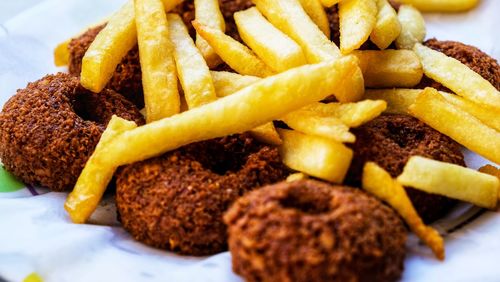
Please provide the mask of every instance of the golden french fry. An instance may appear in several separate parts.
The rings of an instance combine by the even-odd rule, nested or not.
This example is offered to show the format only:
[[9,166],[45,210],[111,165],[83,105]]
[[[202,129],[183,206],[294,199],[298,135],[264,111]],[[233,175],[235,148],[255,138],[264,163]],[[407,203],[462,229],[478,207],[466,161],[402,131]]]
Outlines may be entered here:
[[193,108],[216,100],[217,98],[210,71],[202,55],[195,45],[188,32],[188,30],[180,16],[176,14],[167,14],[169,30],[169,35],[174,47],[174,56],[180,81],[188,107]]
[[453,164],[438,161],[418,156],[413,156],[408,161],[405,166],[402,174],[397,177],[397,181],[403,185],[424,191],[428,193],[437,194],[462,201],[469,202],[481,207],[492,209],[496,207],[500,183],[499,179],[493,176],[479,172],[475,170]]
[[157,120],[176,114],[180,111],[180,101],[177,83],[177,75],[176,66],[173,55],[174,49],[169,37],[167,17],[160,0],[135,0],[135,12],[139,51],[146,112],[146,119],[148,123]]
[[423,90],[417,89],[379,89],[375,90],[371,89],[367,89],[365,92],[365,99],[379,100],[383,100],[387,102],[387,108],[385,111],[386,113],[397,114],[409,114],[409,108],[416,100],[418,96]]
[[[301,46],[309,63],[316,63],[321,61],[325,61],[338,59],[341,55],[337,46],[324,35],[321,31],[308,16],[298,0],[253,0],[257,7],[266,17],[271,23],[290,37]],[[362,73],[360,68],[355,68],[352,73],[339,89],[333,93],[339,102],[354,102],[361,99],[364,91],[364,82]]]
[[387,48],[400,34],[401,30],[401,25],[398,18],[397,13],[387,0],[377,0],[378,14],[376,23],[370,36],[370,40],[378,47],[383,50]]
[[234,18],[241,38],[264,62],[276,72],[280,72],[303,65],[307,63],[306,59],[301,47],[286,35],[276,28],[264,18],[262,14],[254,7],[235,13]]
[[309,111],[321,116],[327,116],[334,117],[340,120],[341,122],[349,127],[357,127],[373,119],[381,114],[387,108],[387,103],[382,100],[366,100],[355,103],[330,103],[326,104],[322,103],[314,103],[303,108],[299,111]]
[[364,51],[354,51],[352,54],[356,56],[360,61],[360,66],[364,76],[365,85],[368,87],[378,88],[393,87],[413,87],[419,83],[423,75],[423,70],[418,56],[412,50],[384,50],[380,51],[372,50],[368,50]]
[[[99,175],[105,172],[111,174],[119,166],[150,158],[191,143],[250,130],[258,126],[272,121],[290,112],[325,98],[337,88],[342,86],[342,81],[358,66],[355,60],[351,56],[337,60],[313,65],[305,65],[264,79],[229,96],[182,113],[134,129],[121,134],[95,151],[91,157],[103,162]],[[103,191],[109,182],[109,178],[101,177],[99,181],[87,181],[80,177],[76,186],[83,186],[89,191]],[[93,208],[77,221],[84,222],[92,212]],[[74,199],[73,207],[78,207],[79,202],[85,201],[85,198]],[[100,194],[92,196],[100,199]],[[92,173],[92,168],[86,169]]]
[[488,165],[490,164],[483,166],[477,170],[480,172],[495,176],[496,177],[500,179],[500,169],[492,165]]
[[394,208],[405,221],[413,232],[428,246],[430,247],[437,258],[444,261],[445,254],[444,243],[443,239],[436,230],[429,226],[425,225],[420,217],[417,213],[406,192],[402,185],[392,179],[390,174],[373,162],[367,162],[363,168],[362,183],[362,188],[379,198]]
[[[137,35],[134,8],[134,1],[130,0],[117,12],[110,18],[106,26],[96,37],[88,49],[82,60],[81,83],[84,87],[96,93],[98,93],[102,91],[114,73],[117,65],[121,62],[122,58],[134,47],[137,42]],[[164,10],[169,11],[184,0],[163,0]]]
[[277,146],[282,144],[282,141],[273,123],[269,122],[261,126],[259,126],[249,131],[250,134],[256,139],[261,142],[268,144]]
[[421,42],[425,39],[426,31],[425,22],[423,17],[419,11],[413,7],[409,5],[401,5],[398,12],[398,18],[401,25],[401,31],[399,36],[396,40],[396,45],[398,49],[412,49],[415,44]]
[[344,0],[339,2],[340,43],[340,49],[343,54],[348,54],[357,49],[368,39],[374,28],[377,20],[377,16],[378,8],[375,0]]
[[436,0],[400,0],[400,2],[407,4],[412,5],[421,11],[426,12],[461,12],[469,10],[475,7],[479,2],[479,0],[454,0],[450,1]]
[[[225,32],[225,22],[219,6],[219,0],[194,0],[195,12],[195,20],[201,24],[212,28],[217,29],[222,32]],[[221,59],[212,48],[204,38],[197,34],[196,37],[196,45],[205,59],[209,67],[215,67],[221,63],[223,63]]]
[[500,134],[499,132],[487,126],[475,117],[455,106],[449,103],[433,88],[426,88],[417,98],[415,103],[409,108],[411,114],[435,129],[448,136],[469,149],[496,163],[500,163]]
[[303,49],[309,63],[317,63],[322,61],[336,59],[341,55],[337,46],[332,42],[325,35],[306,13],[299,0],[253,0],[257,7],[266,17],[272,24],[296,41]]
[[101,151],[106,148],[111,141],[124,132],[138,127],[134,122],[126,120],[116,116],[113,116],[110,121],[92,155],[83,169],[73,190],[68,196],[65,203],[65,208],[73,222],[78,223],[84,223],[91,215],[96,208],[105,190],[115,171],[115,167],[108,165],[107,156],[102,154]]
[[446,100],[448,102],[456,106],[466,112],[472,115],[478,119],[486,125],[493,128],[498,131],[500,131],[500,110],[486,106],[480,105],[463,98],[457,95],[452,94],[443,92],[439,92]]
[[353,152],[343,144],[330,139],[314,136],[310,136],[296,131],[283,129],[278,129],[280,135],[284,143],[279,148],[281,157],[284,164],[293,169],[321,179],[336,183],[342,183],[352,160]]
[[330,24],[325,10],[320,0],[300,0],[300,2],[305,11],[309,16],[326,36],[329,39],[331,34],[330,28]]
[[320,1],[324,7],[328,7],[329,8],[336,4],[340,2],[340,0],[320,0]]
[[69,59],[70,55],[69,53],[68,46],[71,41],[71,39],[69,39],[57,45],[55,49],[54,50],[54,62],[55,66],[59,67],[66,66],[69,64]]
[[300,110],[289,113],[280,119],[287,124],[290,128],[309,135],[327,138],[339,142],[346,142],[351,143],[355,141],[355,136],[349,132],[349,127],[344,124],[337,118],[330,116],[322,116],[310,111],[303,111]]
[[259,58],[247,47],[219,30],[202,25],[196,21],[193,21],[193,25],[199,35],[203,37],[210,45],[213,49],[221,58],[225,62],[233,69],[239,73],[245,75],[251,75],[259,77],[265,77],[273,74],[274,72]]
[[211,71],[211,74],[216,93],[218,97],[223,97],[228,96],[250,85],[255,83],[262,79],[254,76],[249,76],[241,75],[236,73],[221,71]]
[[420,44],[416,44],[414,50],[420,59],[424,70],[425,75],[442,84],[457,94],[476,103],[482,104],[500,110],[500,92],[490,83],[468,67],[459,61],[444,54],[427,47]]
[[297,172],[299,173],[294,173],[289,175],[286,179],[286,182],[292,182],[300,180],[308,179],[309,177],[308,175],[301,172]]

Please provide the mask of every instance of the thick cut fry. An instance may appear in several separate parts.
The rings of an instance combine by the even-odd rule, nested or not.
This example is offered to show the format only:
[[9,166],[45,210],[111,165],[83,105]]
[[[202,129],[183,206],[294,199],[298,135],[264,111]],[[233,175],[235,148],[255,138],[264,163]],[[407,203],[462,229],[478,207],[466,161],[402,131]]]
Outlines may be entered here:
[[54,50],[54,62],[55,66],[59,67],[66,66],[69,64],[70,55],[69,53],[68,46],[71,41],[71,39],[69,39],[57,45],[55,49]]
[[472,115],[478,119],[485,124],[495,129],[495,130],[500,131],[500,110],[486,106],[480,105],[463,98],[457,95],[452,94],[443,92],[439,92],[448,102],[454,105]]
[[101,154],[101,151],[105,149],[111,141],[124,132],[138,127],[135,123],[115,116],[113,116],[110,121],[92,155],[86,164],[78,179],[77,183],[72,191],[68,196],[65,203],[65,209],[69,214],[72,221],[76,223],[84,223],[91,215],[97,206],[106,188],[114,173],[115,168],[108,165],[106,154]]
[[500,92],[490,83],[468,67],[456,59],[449,57],[442,53],[431,49],[420,44],[416,44],[414,50],[420,59],[424,70],[425,75],[447,87],[457,94],[476,103],[482,104],[500,110]]
[[340,0],[320,0],[323,6],[330,8],[331,7],[336,4],[340,2]]
[[491,175],[482,173],[472,169],[453,164],[438,161],[418,156],[413,156],[408,161],[405,166],[402,174],[398,176],[397,181],[406,186],[414,188],[433,194],[437,194],[462,201],[469,202],[481,207],[492,209],[496,207],[498,192],[500,184],[499,179]]
[[288,114],[280,119],[284,122],[291,128],[303,133],[310,135],[317,136],[334,140],[338,142],[347,142],[351,143],[355,141],[355,136],[349,132],[349,127],[344,124],[337,118],[329,116],[321,116],[313,112],[300,110]]
[[187,28],[178,14],[168,14],[168,21],[170,40],[172,41],[174,48],[173,54],[175,59],[180,82],[181,83],[188,108],[193,108],[216,100],[217,97],[213,83],[211,74],[207,65],[200,52],[196,47],[188,32]]
[[365,93],[365,99],[379,100],[383,100],[387,102],[387,108],[385,111],[386,113],[397,114],[402,114],[409,115],[409,108],[416,100],[418,96],[423,90],[417,89],[379,89],[377,90],[367,89]]
[[[212,28],[217,29],[222,32],[225,32],[225,22],[219,6],[219,0],[194,0],[195,12],[195,17],[196,21],[203,25],[208,26]],[[196,45],[205,59],[209,67],[214,67],[220,64],[222,61],[220,58],[204,38],[197,34],[196,37]]]
[[320,0],[300,0],[300,2],[305,11],[309,16],[326,36],[329,39],[331,34],[330,28],[330,24],[325,10]]
[[401,25],[398,18],[397,13],[387,0],[377,0],[377,4],[378,10],[377,20],[373,30],[370,36],[370,40],[378,47],[383,50],[387,48],[400,34],[401,30]]
[[283,142],[279,149],[282,160],[284,164],[293,169],[321,179],[336,183],[342,183],[349,167],[352,159],[353,154],[352,150],[340,143],[329,139],[313,136],[306,135],[297,131],[278,129],[279,133],[282,138]]
[[377,7],[376,0],[344,0],[339,3],[340,42],[340,49],[343,54],[348,54],[357,49],[368,39],[374,28],[377,20]]
[[[266,17],[272,24],[285,33],[298,43],[302,48],[309,63],[316,63],[322,61],[334,60],[340,57],[340,52],[337,46],[324,35],[321,31],[307,15],[298,0],[253,0],[257,7]],[[333,93],[339,102],[354,102],[360,100],[364,91],[364,81],[361,69],[356,68],[339,89]]]
[[365,85],[368,87],[378,88],[393,87],[413,87],[419,83],[423,75],[423,70],[418,56],[412,50],[384,50],[382,51],[369,50],[365,51],[354,51],[353,53],[360,61],[360,66],[364,76]]
[[436,230],[431,227],[425,225],[419,215],[418,215],[405,190],[401,184],[391,178],[390,174],[373,162],[367,162],[363,168],[362,183],[363,190],[364,189],[387,203],[396,210],[405,221],[413,232],[427,245],[428,245],[439,260],[444,260],[445,254],[444,243],[443,239]]
[[85,54],[82,60],[81,82],[82,86],[96,93],[100,92],[105,86],[113,74],[118,64],[127,53],[136,44],[137,40],[136,26],[135,24],[134,1],[130,0],[118,12],[111,17],[106,26],[96,37]]
[[269,23],[255,7],[246,10],[234,13],[234,18],[241,38],[264,62],[276,72],[280,72],[303,65],[307,63],[306,59],[301,47],[286,35]]
[[139,51],[146,112],[146,119],[148,123],[157,120],[176,114],[180,111],[180,101],[177,83],[177,75],[176,66],[173,55],[173,47],[169,37],[167,18],[161,0],[135,0],[135,11]]
[[249,131],[250,134],[256,139],[261,142],[268,144],[277,146],[282,144],[282,141],[273,123],[271,122],[270,122],[255,128]]
[[[142,126],[130,131],[125,132],[102,146],[102,150],[97,150],[91,157],[104,162],[100,173],[108,172],[112,175],[113,171],[119,166],[150,158],[191,143],[250,130],[258,126],[272,121],[290,112],[325,98],[337,88],[342,86],[342,82],[357,66],[356,62],[351,56],[334,61],[299,67],[262,80],[231,95],[194,109]],[[76,187],[83,185],[87,190],[102,193],[110,180],[106,178],[99,181],[87,181],[80,177]],[[86,213],[85,217],[79,219],[78,223],[86,220],[92,211]],[[81,198],[74,201],[73,206],[77,207],[79,202],[86,199]],[[102,194],[92,196],[99,198]],[[86,169],[92,171],[92,168]]]
[[349,127],[357,127],[373,119],[381,114],[385,110],[387,106],[385,101],[379,100],[374,101],[370,100],[366,100],[356,103],[330,103],[326,104],[322,103],[314,103],[303,108],[299,111],[310,111],[320,116],[328,116],[338,118],[341,122]]
[[410,107],[410,113],[430,126],[448,136],[469,149],[496,163],[500,163],[500,133],[484,124],[478,119],[457,107],[449,103],[433,88],[426,88],[417,98],[416,102]]
[[273,74],[273,71],[247,47],[219,30],[202,25],[196,21],[193,21],[193,25],[199,35],[203,37],[210,45],[213,49],[221,58],[225,62],[233,69],[239,73],[245,75],[251,75],[259,77],[265,77]]
[[[90,46],[82,60],[81,84],[86,88],[97,93],[103,89],[113,74],[117,66],[125,55],[134,47],[137,42],[137,37],[134,8],[134,1],[130,0],[117,12],[110,18],[106,26],[97,36]],[[163,0],[164,10],[169,11],[184,0]]]
[[303,49],[309,63],[317,63],[322,61],[335,59],[340,56],[340,52],[337,46],[332,42],[325,35],[309,17],[298,0],[253,0],[257,7],[266,17],[272,24],[285,33],[298,43]]
[[426,12],[461,12],[469,10],[475,7],[479,2],[479,0],[419,0],[400,0],[400,2],[407,4],[412,5],[421,11]]
[[401,31],[399,36],[396,40],[396,45],[398,49],[412,49],[415,44],[421,42],[425,39],[426,31],[425,22],[423,17],[419,11],[413,7],[408,5],[402,5],[399,9],[398,14],[398,18],[401,25]]
[[241,75],[236,73],[221,71],[211,71],[211,74],[213,81],[217,97],[223,97],[228,96],[250,85],[255,83],[262,79],[254,76],[249,76]]

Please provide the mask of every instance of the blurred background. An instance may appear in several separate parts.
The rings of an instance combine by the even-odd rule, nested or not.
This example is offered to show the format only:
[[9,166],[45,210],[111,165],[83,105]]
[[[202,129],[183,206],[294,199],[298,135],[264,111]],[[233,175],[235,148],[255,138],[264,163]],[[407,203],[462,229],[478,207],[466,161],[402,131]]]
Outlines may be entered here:
[[44,1],[45,0],[0,0],[0,24],[15,16],[17,14],[28,8],[37,4]]

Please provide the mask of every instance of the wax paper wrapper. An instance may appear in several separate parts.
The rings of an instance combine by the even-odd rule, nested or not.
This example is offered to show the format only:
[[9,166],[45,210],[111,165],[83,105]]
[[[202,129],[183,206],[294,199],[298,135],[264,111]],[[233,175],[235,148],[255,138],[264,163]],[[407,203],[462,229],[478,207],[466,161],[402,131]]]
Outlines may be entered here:
[[[72,224],[63,208],[66,193],[50,193],[45,189],[0,183],[0,281],[20,281],[30,273],[36,272],[46,281],[206,281],[229,282],[242,280],[231,271],[230,253],[226,253],[200,258],[181,256],[148,247],[133,240],[119,225],[112,197],[107,196],[92,218],[90,224],[82,225]],[[89,25],[99,22],[121,6],[125,2],[120,0],[49,0],[29,9],[0,26],[0,106],[15,93],[16,89],[25,87],[26,83],[38,79],[46,74],[66,70],[53,67],[52,51],[57,44],[76,34]],[[446,259],[443,263],[435,259],[428,249],[411,235],[407,246],[408,252],[402,281],[500,281],[500,214],[464,204],[433,225],[443,234],[446,241]],[[500,59],[500,38],[498,30],[500,26],[500,0],[485,0],[474,11],[458,14],[427,14],[428,38],[435,37],[442,40],[455,40],[476,46],[496,58]],[[476,168],[488,162],[479,156],[464,150],[468,167]]]

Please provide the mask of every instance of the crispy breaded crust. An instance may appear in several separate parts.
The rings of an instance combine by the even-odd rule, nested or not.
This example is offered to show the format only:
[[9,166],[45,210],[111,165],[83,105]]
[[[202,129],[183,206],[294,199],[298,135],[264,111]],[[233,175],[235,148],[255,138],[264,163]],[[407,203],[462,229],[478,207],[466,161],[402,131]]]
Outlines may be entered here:
[[144,124],[144,120],[138,109],[134,105],[112,90],[104,90],[100,93],[96,94],[86,90],[80,86],[78,78],[62,73],[54,75],[49,75],[33,83],[29,83],[27,87],[19,90],[5,105],[0,115],[0,158],[7,169],[21,180],[27,184],[46,187],[54,191],[67,191],[72,189],[78,177],[86,162],[92,153],[109,121],[114,114],[126,119],[134,121],[139,124]]
[[[450,138],[433,129],[415,118],[403,115],[382,115],[360,127],[351,129],[356,136],[356,142],[351,145],[354,152],[353,160],[345,181],[350,185],[360,186],[363,166],[366,162],[373,161],[389,172],[391,176],[396,177],[401,174],[406,163],[411,156],[417,155],[441,161],[465,166],[464,159],[458,144]],[[405,188],[417,211],[425,222],[431,222],[443,216],[452,207],[455,202],[445,197],[430,194],[410,188]]]
[[222,215],[235,200],[247,192],[261,186],[283,180],[288,175],[288,171],[280,161],[277,149],[259,143],[246,134],[242,134],[191,144],[156,158],[126,166],[117,173],[117,191],[116,200],[118,212],[123,226],[135,239],[152,246],[189,255],[208,255],[217,253],[227,249],[226,227],[222,220]]
[[249,193],[237,201],[224,216],[229,232],[229,246],[232,257],[233,270],[247,281],[396,281],[402,273],[405,254],[406,230],[399,216],[391,209],[359,189],[340,186],[332,186],[322,182],[310,180],[300,180],[291,183],[283,182],[262,188]]

